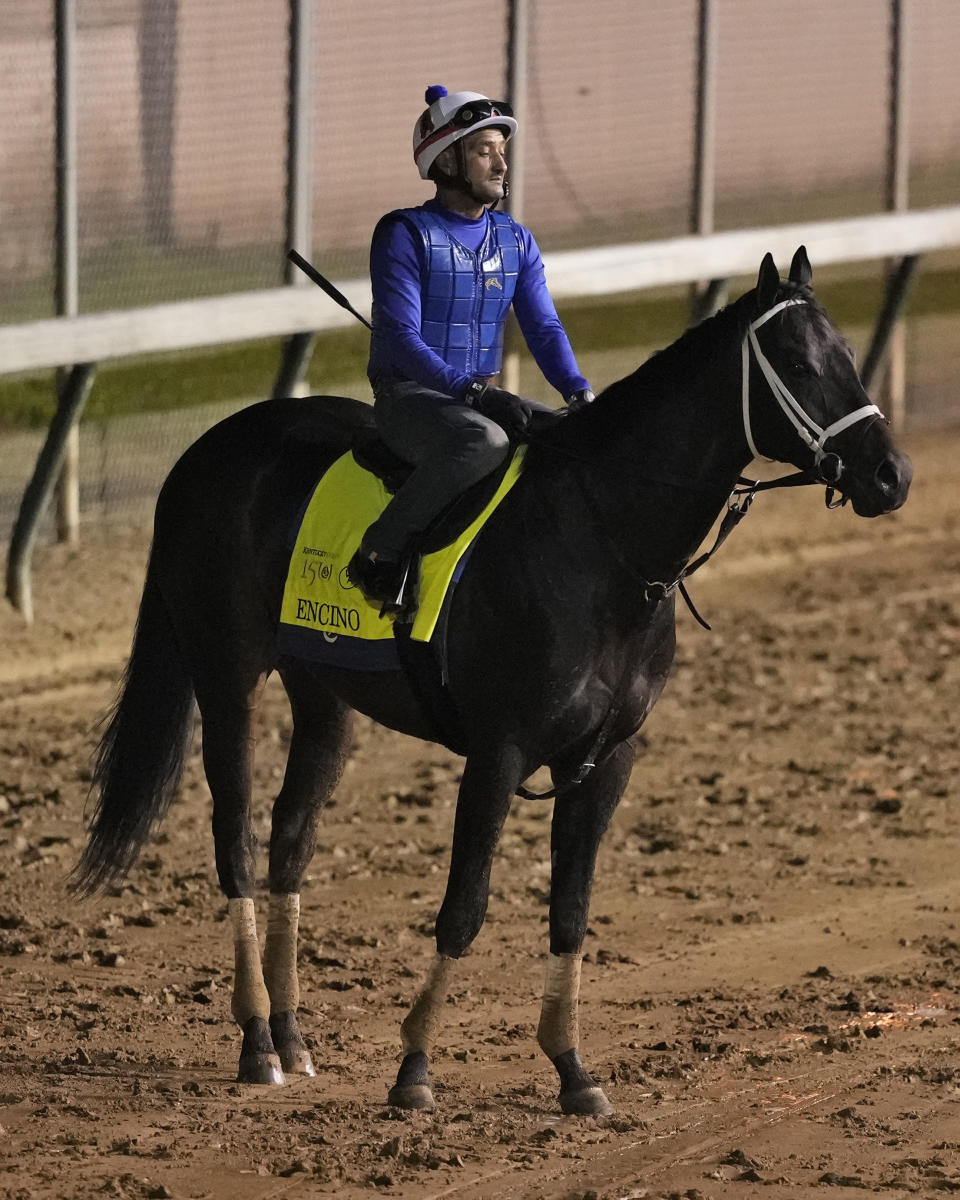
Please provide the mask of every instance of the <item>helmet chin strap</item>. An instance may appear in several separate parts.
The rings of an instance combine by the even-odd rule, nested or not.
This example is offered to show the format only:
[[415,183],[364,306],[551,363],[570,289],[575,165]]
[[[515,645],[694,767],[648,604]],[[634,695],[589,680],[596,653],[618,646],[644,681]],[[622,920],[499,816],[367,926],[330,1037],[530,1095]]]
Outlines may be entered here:
[[[495,209],[500,202],[500,197],[491,202],[479,196],[475,192],[467,174],[463,140],[459,139],[452,147],[458,168],[456,174],[449,174],[441,169],[437,171],[442,177],[445,185],[460,192],[476,203],[482,205],[491,211]],[[503,199],[509,195],[509,184],[504,178],[503,189]]]

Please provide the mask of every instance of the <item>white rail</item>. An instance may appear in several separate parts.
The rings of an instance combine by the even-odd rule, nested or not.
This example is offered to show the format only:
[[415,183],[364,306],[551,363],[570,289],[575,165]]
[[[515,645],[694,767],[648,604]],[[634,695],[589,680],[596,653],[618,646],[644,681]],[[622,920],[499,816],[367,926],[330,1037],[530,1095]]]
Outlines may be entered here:
[[[960,245],[960,206],[789,225],[545,254],[550,291],[557,298],[612,294],[708,279],[721,279],[753,274],[768,249],[784,270],[798,245],[805,244],[813,266],[915,255]],[[355,320],[315,287],[285,287],[129,309],[0,326],[0,375],[163,351],[172,351],[349,326]],[[358,311],[370,311],[370,287],[366,280],[352,280],[337,284]]]
[[917,255],[960,245],[960,205],[939,208],[779,226],[565,252],[545,257],[551,293],[557,298],[605,294],[712,279],[726,279],[755,273],[768,250],[784,271],[798,245],[805,245],[814,270],[825,265]]

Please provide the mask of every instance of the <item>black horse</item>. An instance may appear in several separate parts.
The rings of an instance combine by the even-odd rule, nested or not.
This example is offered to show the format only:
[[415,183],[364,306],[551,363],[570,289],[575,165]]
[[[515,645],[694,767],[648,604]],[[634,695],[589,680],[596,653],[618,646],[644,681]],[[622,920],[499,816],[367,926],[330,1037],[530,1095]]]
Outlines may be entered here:
[[[404,1055],[390,1102],[410,1108],[432,1106],[427,1060],[456,965],[484,923],[492,856],[512,798],[528,775],[546,764],[558,787],[553,814],[549,957],[537,1040],[558,1071],[563,1112],[608,1114],[609,1102],[579,1061],[577,1013],[581,950],[598,845],[628,780],[634,759],[633,738],[663,690],[675,649],[674,598],[684,570],[754,455],[791,463],[835,489],[864,517],[893,511],[905,501],[913,471],[859,382],[850,349],[812,295],[807,254],[801,246],[784,283],[767,254],[755,288],[607,390],[585,409],[558,420],[530,447],[525,472],[483,530],[456,591],[447,629],[448,679],[466,755],[456,814],[449,879],[436,924],[436,956],[401,1032]],[[162,488],[137,630],[120,697],[100,747],[93,783],[100,793],[87,845],[73,878],[86,893],[124,874],[175,795],[199,704],[220,884],[229,902],[237,959],[232,1011],[243,1031],[239,1078],[247,1082],[281,1083],[284,1071],[314,1073],[297,1024],[296,936],[301,880],[312,854],[320,811],[337,784],[349,743],[352,710],[419,739],[445,740],[403,671],[368,673],[308,664],[277,654],[277,619],[289,554],[284,536],[319,473],[371,427],[369,407],[331,397],[267,402],[247,408],[214,427],[185,452]],[[253,717],[266,678],[277,670],[292,704],[293,730],[284,780],[273,807],[269,857],[270,914],[262,962],[254,922],[255,848],[250,819]]]

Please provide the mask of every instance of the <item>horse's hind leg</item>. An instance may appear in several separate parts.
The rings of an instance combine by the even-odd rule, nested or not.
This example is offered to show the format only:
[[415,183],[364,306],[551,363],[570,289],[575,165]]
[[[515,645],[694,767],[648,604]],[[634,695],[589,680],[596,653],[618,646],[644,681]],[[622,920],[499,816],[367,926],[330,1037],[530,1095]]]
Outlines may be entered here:
[[478,934],[486,914],[492,858],[511,800],[523,772],[519,754],[511,747],[506,751],[483,758],[472,756],[466,762],[458,799],[449,876],[445,895],[436,923],[436,955],[415,1004],[400,1027],[404,1055],[395,1085],[389,1092],[388,1103],[406,1109],[432,1108],[434,1103],[428,1075],[429,1057],[457,962]]
[[538,1034],[539,1045],[555,1066],[560,1079],[559,1103],[565,1114],[608,1116],[614,1111],[601,1088],[583,1067],[579,1054],[578,1002],[582,945],[586,932],[590,897],[598,846],[627,783],[634,758],[633,745],[622,742],[581,784],[556,798],[552,823],[550,925],[550,950]]
[[235,662],[232,669],[211,670],[208,679],[198,680],[196,691],[202,719],[204,769],[213,800],[213,826],[217,870],[220,886],[226,896],[234,936],[235,974],[231,1010],[244,1035],[237,1080],[248,1083],[283,1084],[283,1072],[269,1030],[269,999],[262,972],[253,898],[256,874],[256,845],[251,826],[250,808],[254,743],[252,720],[264,679],[263,673],[241,671]]
[[291,703],[293,730],[283,785],[273,807],[269,865],[270,905],[263,968],[270,1004],[270,1027],[273,1043],[285,1072],[313,1075],[315,1070],[295,1017],[300,998],[297,971],[297,937],[302,877],[314,851],[317,825],[321,810],[338,783],[349,747],[353,711],[320,686],[305,667],[292,666],[280,672]]

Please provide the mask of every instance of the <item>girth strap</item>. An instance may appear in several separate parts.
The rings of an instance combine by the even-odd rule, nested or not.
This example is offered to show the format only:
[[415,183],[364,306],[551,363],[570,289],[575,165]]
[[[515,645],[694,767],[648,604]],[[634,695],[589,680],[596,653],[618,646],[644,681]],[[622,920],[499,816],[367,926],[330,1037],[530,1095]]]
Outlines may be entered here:
[[522,799],[535,800],[554,798],[581,784],[601,759],[601,753],[620,714],[620,703],[615,701],[611,706],[601,725],[586,757],[575,774],[568,780],[541,793],[534,793],[521,784],[516,789],[514,793]]

